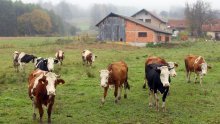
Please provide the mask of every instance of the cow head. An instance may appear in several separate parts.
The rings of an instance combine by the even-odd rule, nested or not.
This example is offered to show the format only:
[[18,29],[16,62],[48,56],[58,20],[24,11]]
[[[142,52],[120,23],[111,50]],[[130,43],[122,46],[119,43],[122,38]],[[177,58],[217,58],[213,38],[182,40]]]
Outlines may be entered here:
[[60,75],[56,75],[56,74],[52,72],[50,72],[46,73],[40,80],[39,78],[39,82],[43,84],[44,85],[45,85],[47,91],[47,95],[51,96],[55,96],[56,95],[55,90],[56,92],[56,86],[61,83],[63,84],[66,82],[62,79],[57,79],[61,76]]
[[201,69],[201,73],[202,75],[206,75],[207,73],[208,66],[207,63],[202,63],[199,65]]
[[100,86],[103,87],[107,87],[108,86],[108,82],[109,76],[111,72],[112,71],[105,70],[101,70],[100,73],[101,82]]
[[176,67],[178,67],[178,64],[175,62],[168,62],[168,67],[170,68],[168,68],[170,72],[170,76],[175,77],[177,74],[175,70]]
[[51,57],[47,58],[49,59],[44,60],[45,64],[47,64],[47,67],[49,71],[53,71],[54,69],[54,64],[57,64],[58,62],[58,60]]
[[169,87],[170,83],[169,82],[169,78],[170,72],[167,66],[160,66],[162,67],[157,67],[157,69],[160,73],[160,79],[164,87]]

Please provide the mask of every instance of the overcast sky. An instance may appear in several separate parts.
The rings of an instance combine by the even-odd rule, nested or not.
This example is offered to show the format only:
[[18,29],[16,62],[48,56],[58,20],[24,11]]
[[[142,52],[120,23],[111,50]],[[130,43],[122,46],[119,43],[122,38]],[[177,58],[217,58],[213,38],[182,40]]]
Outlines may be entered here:
[[[143,8],[150,10],[167,10],[167,11],[173,6],[185,6],[186,1],[187,2],[191,3],[197,1],[195,0],[22,0],[23,2],[28,3],[38,3],[39,1],[44,2],[51,2],[55,4],[56,4],[61,1],[69,2],[73,4],[76,4],[80,6],[85,8],[91,5],[92,4],[96,3],[103,4],[111,4],[121,6],[129,6],[142,9]],[[215,9],[220,9],[220,0],[203,0],[212,4],[210,5]]]

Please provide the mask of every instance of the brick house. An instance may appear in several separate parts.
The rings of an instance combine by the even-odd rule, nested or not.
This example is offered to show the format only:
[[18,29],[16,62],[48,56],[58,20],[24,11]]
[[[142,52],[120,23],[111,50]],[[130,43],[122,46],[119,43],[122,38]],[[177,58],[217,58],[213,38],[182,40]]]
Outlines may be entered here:
[[151,12],[144,9],[143,9],[139,11],[138,12],[131,16],[132,17],[136,19],[140,20],[146,23],[151,24],[163,30],[167,30],[167,20],[164,19]]
[[[139,19],[134,18],[137,17],[137,14],[132,17],[128,17],[120,15],[113,13],[111,13],[108,15],[97,24],[96,25],[99,29],[99,39],[103,41],[123,41],[129,43],[146,43],[144,44],[151,42],[169,42],[171,38],[171,35],[172,33],[159,27],[158,25],[154,25],[150,23],[147,23]],[[150,21],[153,22],[153,20]]]
[[202,26],[203,33],[204,31],[208,37],[209,36],[211,39],[220,40],[220,19],[213,19],[215,20],[209,21],[205,24],[203,25]]

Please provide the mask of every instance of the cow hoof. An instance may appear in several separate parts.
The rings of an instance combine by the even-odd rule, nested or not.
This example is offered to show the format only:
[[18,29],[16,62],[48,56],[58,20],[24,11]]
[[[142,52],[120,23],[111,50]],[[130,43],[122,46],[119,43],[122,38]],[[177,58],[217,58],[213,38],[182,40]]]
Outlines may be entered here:
[[43,122],[40,118],[39,123],[39,124],[43,124]]
[[152,103],[148,103],[150,104],[148,105],[150,108],[154,106],[153,105]]
[[33,120],[36,120],[36,113],[33,113]]
[[51,124],[51,119],[48,119],[48,124]]
[[118,100],[115,100],[116,105],[118,102]]
[[119,95],[118,100],[121,100],[121,96],[120,97]]
[[127,99],[127,94],[124,94],[124,98]]
[[105,102],[103,101],[101,101],[101,105],[104,105]]
[[165,112],[166,112],[166,111],[165,107],[162,107],[162,111]]

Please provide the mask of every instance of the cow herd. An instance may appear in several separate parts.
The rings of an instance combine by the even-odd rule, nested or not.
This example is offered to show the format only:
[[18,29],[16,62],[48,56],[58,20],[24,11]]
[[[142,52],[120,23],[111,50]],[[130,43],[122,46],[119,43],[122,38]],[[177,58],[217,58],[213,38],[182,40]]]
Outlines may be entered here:
[[[39,112],[40,118],[40,122],[42,122],[43,112],[43,105],[47,106],[48,122],[49,124],[51,121],[51,111],[54,103],[56,92],[56,86],[60,84],[64,84],[65,82],[60,76],[53,72],[54,68],[54,64],[62,65],[64,58],[64,53],[62,50],[58,50],[55,55],[55,58],[51,57],[47,58],[38,57],[22,52],[15,51],[13,54],[13,64],[17,72],[24,70],[24,65],[32,61],[34,64],[34,70],[29,74],[28,81],[28,95],[32,101],[33,111],[33,119],[36,119],[36,114],[35,109],[37,108]],[[177,76],[176,69],[179,65],[175,62],[168,62],[164,59],[160,57],[155,56],[151,56],[146,59],[145,64],[145,79],[143,87],[145,89],[148,85],[149,93],[149,107],[155,106],[157,111],[159,111],[159,103],[158,90],[162,95],[162,108],[165,112],[165,101],[170,88],[171,78]],[[122,89],[124,88],[124,98],[127,98],[127,89],[130,89],[130,86],[128,82],[128,66],[123,60],[118,62],[113,62],[106,67],[108,68],[100,70],[100,85],[104,90],[103,97],[101,100],[102,105],[104,105],[107,94],[109,88],[114,88],[115,103],[117,103],[121,98]],[[200,83],[202,86],[202,80],[203,76],[207,74],[207,69],[211,68],[206,62],[202,56],[188,55],[184,60],[185,64],[187,81],[190,81],[190,76],[191,72],[195,72],[195,83],[198,75],[199,75],[200,79]],[[91,66],[97,56],[89,50],[83,50],[81,54],[82,56],[82,63]]]

